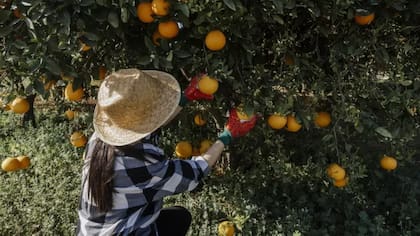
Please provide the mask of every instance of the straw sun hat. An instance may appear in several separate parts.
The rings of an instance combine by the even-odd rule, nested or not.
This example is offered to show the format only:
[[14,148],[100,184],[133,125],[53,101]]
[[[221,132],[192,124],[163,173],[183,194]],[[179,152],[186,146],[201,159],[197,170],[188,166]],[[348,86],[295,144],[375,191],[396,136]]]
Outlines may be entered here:
[[170,74],[163,72],[151,70],[141,71],[137,69],[123,69],[110,74],[106,78],[99,88],[97,102],[95,109],[93,121],[95,131],[99,138],[106,143],[116,146],[123,146],[137,141],[153,132],[165,123],[177,108],[181,94],[181,89],[176,79]]

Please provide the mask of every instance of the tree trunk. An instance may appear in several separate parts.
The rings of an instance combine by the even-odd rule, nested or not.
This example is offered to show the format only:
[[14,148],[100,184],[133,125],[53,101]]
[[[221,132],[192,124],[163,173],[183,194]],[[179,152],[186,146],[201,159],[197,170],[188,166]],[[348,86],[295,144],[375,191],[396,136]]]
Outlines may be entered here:
[[29,107],[30,107],[28,112],[24,113],[24,115],[22,119],[22,125],[24,126],[27,122],[31,122],[33,127],[36,128],[36,124],[34,112],[34,102],[36,95],[37,94],[33,94],[28,96],[27,95],[27,100],[29,103]]

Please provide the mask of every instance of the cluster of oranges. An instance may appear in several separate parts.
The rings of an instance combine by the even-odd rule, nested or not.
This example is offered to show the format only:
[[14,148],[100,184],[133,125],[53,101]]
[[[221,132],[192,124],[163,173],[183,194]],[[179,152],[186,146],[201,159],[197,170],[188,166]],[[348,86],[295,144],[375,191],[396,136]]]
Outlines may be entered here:
[[[346,173],[345,169],[336,163],[333,163],[328,166],[327,170],[327,174],[333,181],[334,186],[341,188],[346,186],[348,183],[349,179]],[[397,160],[393,157],[389,157],[391,156],[384,155],[380,160],[380,165],[384,170],[391,171],[397,168]]]
[[333,179],[334,186],[341,188],[347,185],[349,179],[347,177],[345,169],[336,163],[333,163],[329,165],[327,169],[327,175],[332,179]]
[[[299,122],[296,117],[290,114],[286,116],[279,114],[273,114],[268,117],[268,118],[267,122],[270,127],[276,130],[279,130],[285,127],[286,130],[290,132],[298,132],[302,127],[302,126]],[[314,122],[316,126],[321,128],[325,128],[329,126],[331,122],[331,115],[327,112],[321,111],[323,112],[317,112],[314,118]]]
[[23,169],[27,169],[30,165],[30,158],[27,156],[20,156],[16,157],[9,157],[3,160],[1,166],[2,169],[7,172],[15,171]]
[[182,141],[176,144],[175,151],[176,156],[180,158],[181,159],[186,159],[191,157],[192,156],[198,156],[204,154],[210,148],[213,143],[213,142],[207,139],[201,141],[199,147],[193,147],[193,145],[188,141]]
[[23,97],[17,97],[10,103],[6,104],[2,104],[2,103],[0,99],[0,105],[4,110],[9,111],[9,110],[17,114],[23,114],[29,111],[30,107],[30,105],[27,99]]
[[[176,37],[179,33],[180,29],[179,25],[177,21],[173,19],[168,19],[167,17],[170,13],[171,5],[169,1],[165,0],[154,0],[141,2],[137,5],[137,16],[140,21],[147,24],[151,23],[155,21],[155,17],[164,17],[166,20],[161,20],[158,24],[157,28],[154,32],[152,36],[152,40],[155,45],[159,46],[160,44],[159,40],[163,38],[164,39],[172,39]],[[212,30],[206,35],[205,42],[206,47],[210,50],[214,51],[218,51],[224,48],[226,44],[226,38],[223,32],[219,30]]]

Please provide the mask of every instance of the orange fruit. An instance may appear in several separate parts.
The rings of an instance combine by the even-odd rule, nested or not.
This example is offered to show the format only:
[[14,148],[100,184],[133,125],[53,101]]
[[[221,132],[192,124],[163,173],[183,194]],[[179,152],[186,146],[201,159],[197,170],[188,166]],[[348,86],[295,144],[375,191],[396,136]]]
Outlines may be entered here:
[[208,33],[205,38],[205,44],[208,49],[214,51],[218,51],[224,48],[226,44],[226,38],[223,32],[219,30],[213,30],[209,32]]
[[269,126],[274,129],[281,129],[286,125],[287,121],[287,117],[277,114],[274,114],[270,115],[267,121]]
[[22,18],[23,16],[21,12],[18,8],[17,8],[13,10],[13,13],[16,18]]
[[339,165],[335,163],[331,164],[330,164],[327,169],[327,173],[329,177],[335,180],[341,180],[345,178],[346,173],[344,169]]
[[150,23],[154,21],[152,7],[152,3],[148,2],[142,2],[137,5],[137,16],[139,20],[145,23]]
[[20,163],[18,159],[11,157],[9,157],[2,161],[1,167],[4,171],[8,172],[11,171],[15,171],[19,169],[20,167]]
[[80,51],[85,52],[90,50],[92,48],[90,46],[84,43],[81,43],[80,50]]
[[51,80],[47,82],[44,84],[44,90],[48,91],[49,90],[55,85],[57,81],[55,80]]
[[102,66],[99,66],[98,71],[98,79],[100,80],[104,80],[106,76],[107,71],[106,67]]
[[236,110],[237,116],[239,120],[247,121],[250,120],[253,115],[254,114],[248,115],[243,109],[241,104]]
[[5,104],[3,107],[4,110],[6,111],[10,111],[11,109],[11,104],[9,103],[10,104]]
[[284,63],[287,65],[291,66],[295,64],[293,56],[289,54],[286,54],[284,58]]
[[161,45],[160,44],[159,40],[163,38],[161,34],[160,34],[158,30],[157,30],[153,33],[152,38],[152,40],[155,45],[157,46]]
[[200,143],[200,147],[199,150],[200,154],[203,154],[212,146],[213,142],[209,140],[204,140]]
[[160,16],[165,16],[169,14],[170,4],[168,1],[164,0],[153,0],[151,3],[152,12],[157,15]]
[[176,37],[177,36],[179,32],[179,28],[177,22],[173,21],[167,21],[165,22],[160,22],[158,25],[158,30],[161,36],[167,39],[171,39]]
[[185,159],[191,157],[192,153],[192,146],[190,142],[186,141],[181,141],[176,145],[175,152],[176,156],[177,156],[182,159]]
[[348,183],[348,177],[345,177],[345,178],[338,180],[334,180],[333,184],[335,184],[333,185],[339,188],[345,187]]
[[380,161],[380,166],[384,169],[388,171],[389,171],[393,170],[397,168],[397,160],[393,157],[389,157],[391,156],[384,155],[382,159]]
[[86,137],[82,132],[78,131],[74,132],[73,132],[70,138],[70,140],[71,144],[75,147],[83,147],[85,146],[87,142],[87,138]]
[[375,13],[371,13],[366,15],[362,14],[358,14],[356,11],[356,15],[354,17],[355,22],[359,25],[368,25],[373,21],[375,17]]
[[192,152],[192,154],[190,155],[195,156],[199,156],[200,155],[200,151],[199,148],[195,147],[193,147]]
[[218,236],[233,236],[235,233],[235,229],[234,224],[230,221],[222,221],[218,226]]
[[201,92],[205,94],[210,95],[214,94],[218,89],[218,87],[219,85],[217,80],[206,75],[202,77],[201,77],[198,82],[198,88]]
[[331,115],[327,112],[318,112],[316,115],[315,119],[314,121],[317,126],[323,128],[328,127],[331,122]]
[[82,99],[84,95],[84,91],[82,87],[77,88],[79,89],[73,90],[73,84],[69,82],[65,89],[65,98],[69,100],[70,101],[78,101],[82,100]]
[[29,102],[24,98],[20,97],[18,97],[14,99],[10,106],[11,109],[14,113],[21,114],[28,112],[30,108]]
[[290,132],[298,132],[302,127],[302,125],[298,123],[298,122],[294,116],[292,115],[288,115],[287,118],[286,130]]
[[66,120],[73,120],[75,116],[75,112],[73,110],[69,109],[67,110],[66,110],[64,114],[66,115],[64,116],[68,119]]
[[19,156],[16,158],[19,162],[19,166],[21,166],[18,168],[23,169],[27,169],[30,165],[30,158],[27,156]]
[[194,117],[194,123],[198,126],[202,126],[206,124],[206,120],[203,119],[201,115],[202,114],[196,114]]

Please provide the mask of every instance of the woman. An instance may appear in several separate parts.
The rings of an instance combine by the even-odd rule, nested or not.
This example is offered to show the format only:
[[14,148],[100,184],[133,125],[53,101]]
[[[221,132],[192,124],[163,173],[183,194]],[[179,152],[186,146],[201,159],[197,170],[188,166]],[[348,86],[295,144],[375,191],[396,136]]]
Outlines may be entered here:
[[197,89],[197,78],[193,79],[185,91],[181,93],[180,87],[176,79],[169,74],[157,71],[142,71],[135,69],[125,69],[113,73],[106,78],[99,88],[93,121],[95,131],[90,139],[85,152],[85,164],[82,175],[82,190],[79,209],[78,235],[186,235],[191,221],[191,215],[185,208],[179,207],[163,208],[163,197],[192,190],[197,186],[201,179],[209,173],[210,169],[220,157],[222,151],[232,138],[244,135],[256,124],[255,116],[249,121],[241,121],[236,117],[236,112],[232,112],[225,130],[205,154],[195,157],[190,160],[169,160],[158,146],[157,139],[159,128],[174,118],[185,104],[189,101],[203,99],[211,100],[213,95],[205,95]]

